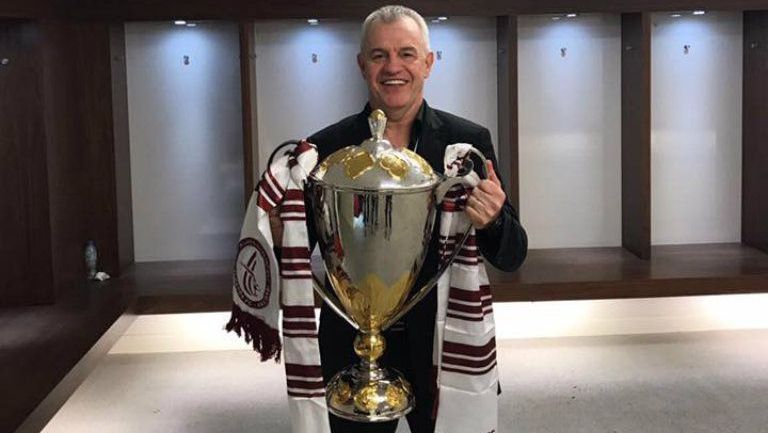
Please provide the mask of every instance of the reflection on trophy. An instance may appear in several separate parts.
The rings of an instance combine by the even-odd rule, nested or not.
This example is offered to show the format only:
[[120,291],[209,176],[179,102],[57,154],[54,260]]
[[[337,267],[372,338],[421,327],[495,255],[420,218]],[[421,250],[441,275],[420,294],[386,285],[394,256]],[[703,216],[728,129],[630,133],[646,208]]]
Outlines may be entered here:
[[332,309],[359,331],[354,343],[355,352],[361,360],[337,373],[327,385],[326,397],[330,411],[340,417],[357,421],[372,422],[392,420],[406,415],[416,405],[410,385],[398,371],[380,366],[377,362],[387,347],[382,332],[398,320],[428,293],[461,248],[469,232],[469,226],[448,258],[423,287],[413,290],[430,243],[437,209],[446,192],[456,184],[468,184],[464,177],[446,178],[436,173],[422,157],[407,149],[396,149],[383,137],[387,119],[382,111],[375,110],[369,118],[372,137],[358,146],[349,146],[334,153],[318,164],[309,177],[306,191],[308,204],[311,208],[318,239],[332,292],[326,290],[323,283],[315,278],[315,288]]

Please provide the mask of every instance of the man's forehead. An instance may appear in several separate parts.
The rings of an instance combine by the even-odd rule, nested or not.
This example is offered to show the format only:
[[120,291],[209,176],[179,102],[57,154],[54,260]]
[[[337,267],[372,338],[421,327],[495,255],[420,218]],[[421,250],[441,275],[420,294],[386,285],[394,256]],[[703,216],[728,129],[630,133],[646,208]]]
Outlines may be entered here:
[[366,36],[366,50],[385,49],[394,49],[413,48],[418,49],[426,45],[421,32],[417,23],[409,17],[404,17],[392,22],[374,22]]

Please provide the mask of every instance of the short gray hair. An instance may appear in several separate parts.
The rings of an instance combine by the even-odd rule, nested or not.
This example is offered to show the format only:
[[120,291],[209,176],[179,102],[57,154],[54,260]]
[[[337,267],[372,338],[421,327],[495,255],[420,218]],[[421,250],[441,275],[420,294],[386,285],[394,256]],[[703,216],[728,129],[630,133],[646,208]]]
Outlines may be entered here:
[[422,16],[414,10],[405,6],[397,5],[388,5],[380,8],[369,14],[362,26],[360,46],[361,53],[365,50],[365,46],[367,38],[372,26],[377,22],[390,23],[397,21],[403,18],[410,18],[415,21],[419,28],[426,50],[429,51],[429,30],[426,22]]

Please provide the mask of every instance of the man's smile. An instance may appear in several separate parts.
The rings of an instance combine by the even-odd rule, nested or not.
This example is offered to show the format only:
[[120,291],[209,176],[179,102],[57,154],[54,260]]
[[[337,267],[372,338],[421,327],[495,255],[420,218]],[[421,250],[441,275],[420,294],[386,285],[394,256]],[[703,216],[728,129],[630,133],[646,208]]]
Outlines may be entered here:
[[380,84],[386,86],[399,86],[407,84],[407,80],[401,79],[388,79],[380,81]]

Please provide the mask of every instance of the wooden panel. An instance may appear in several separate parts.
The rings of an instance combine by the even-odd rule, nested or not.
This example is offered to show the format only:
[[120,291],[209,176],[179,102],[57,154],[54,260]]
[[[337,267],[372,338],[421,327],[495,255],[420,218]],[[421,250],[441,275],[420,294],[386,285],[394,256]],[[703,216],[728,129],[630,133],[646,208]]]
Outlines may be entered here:
[[622,14],[622,52],[621,59],[622,114],[622,244],[627,250],[644,259],[650,258],[651,249],[651,65],[651,41],[650,16],[646,13]]
[[132,204],[128,111],[125,31],[123,23],[109,25],[110,39],[112,102],[112,116],[114,135],[114,166],[116,211],[117,225],[118,257],[120,270],[127,269],[134,261],[133,227]]
[[43,125],[43,101],[41,84],[40,33],[33,23],[0,21],[0,60],[0,84],[0,171],[0,278],[0,305],[27,305],[52,301],[54,292],[52,283],[50,230],[48,215],[47,173],[45,159],[45,137]]
[[136,314],[144,315],[157,314],[176,314],[227,311],[230,311],[232,307],[232,297],[227,295],[210,295],[201,294],[197,295],[171,295],[143,296],[138,298],[136,302],[135,309]]
[[53,257],[53,265],[57,292],[68,290],[85,277],[83,250],[86,240],[95,240],[99,253],[100,269],[117,276],[119,269],[116,207],[113,126],[109,28],[106,23],[46,21],[43,25],[45,33],[45,56],[46,132],[48,139],[48,157]]
[[[20,86],[16,89],[3,87],[1,102],[11,100],[16,109],[38,103],[40,121],[27,124],[25,130],[39,135],[40,161],[36,164],[33,179],[42,179],[48,189],[38,196],[48,204],[44,228],[50,227],[44,235],[31,232],[49,243],[46,262],[55,282],[55,304],[43,307],[29,307],[0,310],[0,329],[13,343],[0,349],[0,389],[5,394],[13,393],[13,398],[3,399],[0,415],[0,432],[12,432],[81,358],[133,300],[125,280],[117,279],[102,284],[85,282],[83,247],[86,239],[96,239],[103,269],[117,275],[117,247],[112,112],[112,87],[110,77],[110,40],[107,24],[98,22],[78,23],[44,20],[33,27],[39,29],[38,50],[42,73],[37,72],[38,85]],[[37,151],[32,142],[23,150],[35,155]],[[32,282],[27,290],[38,290],[42,284]],[[30,226],[38,225],[34,218],[27,216]],[[23,52],[33,58],[35,50],[28,49]],[[16,255],[24,254],[23,249],[13,248]],[[42,266],[30,274],[46,271]],[[30,70],[26,77],[36,77]]]
[[54,0],[3,0],[0,4],[0,17],[17,18],[34,18],[54,15]]
[[[597,248],[537,249],[529,251],[527,260],[517,273],[505,273],[487,266],[495,302],[655,297],[757,292],[768,292],[768,254],[737,243],[660,246],[653,247],[652,259],[644,260],[620,247]],[[148,313],[194,312],[201,311],[226,311],[231,303],[230,283],[231,264],[225,261],[215,262],[193,261],[189,262],[159,262],[150,264],[138,263],[128,276],[138,295],[141,311]],[[316,274],[322,276],[322,262],[313,258],[312,266]],[[191,292],[178,289],[181,285],[195,287]]]
[[137,295],[142,296],[188,295],[208,295],[223,294],[231,297],[232,289],[232,273],[234,264],[234,260],[187,260],[183,261],[166,261],[137,263],[132,266],[127,275],[135,286]]
[[[182,18],[193,19],[245,19],[304,18],[310,17],[325,18],[362,18],[383,3],[374,1],[336,0],[322,0],[311,2],[296,0],[277,2],[269,0],[197,0],[193,1],[173,0],[61,0],[8,0],[0,3],[0,17],[32,18],[49,17],[90,18],[140,20],[152,20]],[[449,15],[460,16],[497,16],[527,14],[575,12],[628,12],[706,9],[715,10],[760,10],[766,8],[764,0],[577,0],[519,0],[515,1],[491,0],[448,2],[441,0],[414,0],[407,4],[427,16]]]
[[105,23],[76,23],[74,29],[75,41],[77,45],[76,70],[77,84],[79,88],[79,100],[77,116],[78,129],[82,136],[85,154],[80,156],[87,160],[88,178],[86,188],[89,202],[86,207],[87,235],[99,243],[100,265],[101,269],[113,275],[119,275],[119,266],[117,238],[117,223],[115,175],[114,132],[113,126],[111,68],[109,26]]
[[539,250],[530,250],[526,261],[518,272],[510,274],[488,268],[495,301],[531,301],[581,299],[625,298],[763,292],[768,291],[768,255],[758,250],[737,244],[701,244],[694,245],[654,246],[651,260],[643,260],[621,248],[586,248]]
[[243,137],[244,187],[244,201],[246,208],[254,187],[254,167],[258,167],[258,160],[254,160],[258,154],[253,152],[258,145],[257,109],[256,86],[254,39],[254,22],[246,21],[239,22],[240,45],[241,101]]
[[765,140],[768,134],[768,74],[768,11],[744,12],[744,44],[743,117],[742,220],[742,242],[768,252],[768,147]]
[[498,169],[503,178],[510,202],[519,212],[519,153],[517,63],[517,16],[502,16],[497,18],[497,90],[498,112],[498,147],[499,151],[498,160],[500,165]]
[[[320,0],[312,2],[301,0],[286,0],[279,2],[268,0],[198,0],[194,1],[174,0],[95,0],[83,1],[69,0],[67,11],[71,16],[137,20],[186,18],[191,19],[228,19],[232,20],[249,19],[302,18],[363,18],[382,3],[377,1],[338,0]],[[714,10],[749,10],[766,8],[764,0],[677,0],[673,1],[657,0],[489,0],[447,2],[443,0],[413,0],[407,4],[426,16],[450,15],[455,16],[500,16],[539,13],[590,12],[623,12],[689,10],[703,8]]]
[[0,310],[0,343],[3,347],[0,351],[0,391],[3,397],[0,412],[0,432],[13,432],[89,350],[108,328],[123,314],[134,299],[130,287],[118,279],[104,283],[82,284],[71,289],[53,305],[4,309]]

